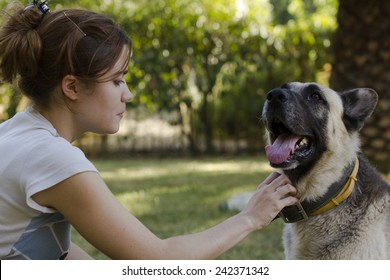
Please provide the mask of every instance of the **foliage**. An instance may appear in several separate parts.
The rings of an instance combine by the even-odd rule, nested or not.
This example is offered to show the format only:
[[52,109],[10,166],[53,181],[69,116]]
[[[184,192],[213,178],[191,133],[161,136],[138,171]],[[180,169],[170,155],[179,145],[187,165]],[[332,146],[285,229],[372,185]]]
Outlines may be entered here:
[[[335,28],[336,0],[201,0],[197,1],[185,0],[107,0],[98,2],[87,0],[54,0],[50,2],[52,8],[73,7],[81,7],[110,15],[129,33],[134,42],[133,58],[129,70],[128,83],[136,97],[130,106],[147,106],[150,111],[171,110],[180,112],[184,132],[188,137],[194,151],[202,145],[200,139],[205,139],[204,145],[208,151],[213,151],[213,139],[257,139],[261,139],[261,129],[258,124],[263,100],[268,90],[286,81],[296,80],[309,81],[317,80],[317,73],[322,71],[328,60],[328,50],[330,43],[330,37]],[[0,0],[1,7],[8,1]]]

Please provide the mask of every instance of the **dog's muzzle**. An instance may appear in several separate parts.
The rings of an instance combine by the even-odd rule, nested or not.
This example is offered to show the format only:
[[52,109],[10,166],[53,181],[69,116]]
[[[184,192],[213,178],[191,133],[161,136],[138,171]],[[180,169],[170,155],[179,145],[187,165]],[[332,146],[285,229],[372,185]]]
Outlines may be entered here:
[[308,126],[303,125],[303,121],[305,116],[301,105],[300,97],[289,90],[277,88],[270,91],[267,95],[267,100],[264,105],[263,114],[263,120],[269,137],[270,143],[265,148],[266,155],[271,165],[276,168],[289,169],[295,168],[303,161],[310,157],[314,149],[312,149],[312,133]]

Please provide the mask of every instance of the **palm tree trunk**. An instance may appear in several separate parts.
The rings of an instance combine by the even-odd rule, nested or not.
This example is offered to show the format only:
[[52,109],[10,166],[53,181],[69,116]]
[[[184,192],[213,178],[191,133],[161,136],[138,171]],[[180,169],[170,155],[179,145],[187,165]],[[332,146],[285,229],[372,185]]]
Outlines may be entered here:
[[343,90],[356,87],[370,87],[377,91],[379,95],[378,105],[373,115],[366,123],[361,132],[362,140],[362,149],[365,155],[383,172],[390,172],[390,54],[390,1],[340,0],[338,14],[338,28],[333,39],[333,61],[330,85],[334,90]]

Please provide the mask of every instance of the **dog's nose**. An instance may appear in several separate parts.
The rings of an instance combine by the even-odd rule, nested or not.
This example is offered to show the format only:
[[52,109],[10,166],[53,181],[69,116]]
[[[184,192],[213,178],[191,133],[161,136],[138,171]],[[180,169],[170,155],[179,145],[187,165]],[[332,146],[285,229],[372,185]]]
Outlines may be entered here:
[[276,89],[274,89],[269,92],[268,92],[267,96],[267,100],[270,102],[279,102],[283,103],[287,101],[288,99],[288,95],[286,91],[282,89],[278,88]]

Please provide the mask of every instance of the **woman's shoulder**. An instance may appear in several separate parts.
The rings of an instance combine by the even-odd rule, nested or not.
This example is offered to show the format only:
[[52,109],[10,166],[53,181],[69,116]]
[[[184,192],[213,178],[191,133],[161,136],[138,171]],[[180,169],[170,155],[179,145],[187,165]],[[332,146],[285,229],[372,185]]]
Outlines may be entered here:
[[36,111],[29,106],[25,111],[19,112],[11,118],[0,124],[0,139],[9,140],[15,142],[26,140],[33,140],[40,136],[51,136],[55,137],[59,135],[56,130],[47,119],[46,119]]
[[7,165],[18,166],[26,170],[43,170],[48,171],[56,169],[63,170],[78,168],[82,169],[95,170],[92,163],[86,157],[82,150],[72,144],[65,139],[59,136],[57,132],[50,122],[34,110],[28,109],[26,111],[19,113],[10,120],[0,130],[0,137],[1,141],[0,148],[0,152],[5,155],[9,160]]

